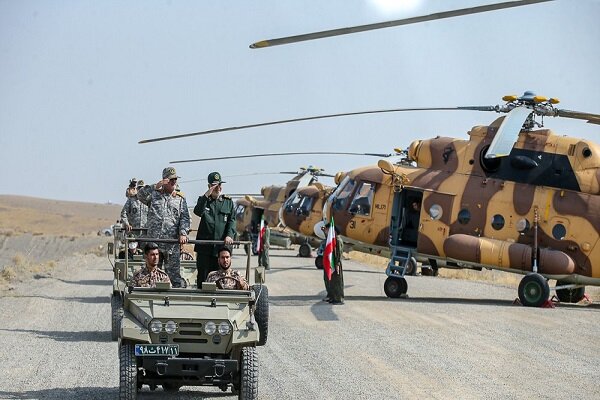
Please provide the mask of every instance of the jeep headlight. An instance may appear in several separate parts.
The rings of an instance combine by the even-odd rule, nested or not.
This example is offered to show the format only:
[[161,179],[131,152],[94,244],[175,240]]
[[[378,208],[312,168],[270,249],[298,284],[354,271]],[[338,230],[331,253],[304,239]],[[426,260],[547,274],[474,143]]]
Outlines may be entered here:
[[173,334],[177,329],[177,324],[173,321],[168,321],[164,326],[164,330],[169,334]]
[[231,329],[230,325],[226,322],[221,322],[218,327],[218,331],[220,335],[224,336],[229,334],[231,330]]
[[216,329],[216,325],[214,322],[210,321],[206,323],[204,327],[204,330],[207,335],[212,335],[215,333]]
[[159,333],[162,329],[162,322],[159,320],[152,320],[149,326],[150,331],[154,333]]
[[128,247],[130,250],[134,250],[137,249],[138,245],[138,243],[136,242],[130,242],[128,243]]

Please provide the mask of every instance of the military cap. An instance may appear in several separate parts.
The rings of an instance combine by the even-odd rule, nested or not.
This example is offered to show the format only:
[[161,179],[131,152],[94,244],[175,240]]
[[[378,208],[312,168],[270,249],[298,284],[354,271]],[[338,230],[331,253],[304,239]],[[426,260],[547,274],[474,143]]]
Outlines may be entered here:
[[138,182],[137,180],[137,187],[141,187],[145,185],[144,181],[143,180],[139,180]]
[[131,178],[129,182],[130,186],[132,183],[134,186],[137,182],[137,178],[133,177],[135,178]]
[[163,169],[162,175],[163,179],[172,179],[179,178],[176,173],[176,171],[174,167],[167,167]]
[[209,184],[216,183],[227,183],[223,181],[220,173],[218,172],[211,172],[208,176],[208,182]]

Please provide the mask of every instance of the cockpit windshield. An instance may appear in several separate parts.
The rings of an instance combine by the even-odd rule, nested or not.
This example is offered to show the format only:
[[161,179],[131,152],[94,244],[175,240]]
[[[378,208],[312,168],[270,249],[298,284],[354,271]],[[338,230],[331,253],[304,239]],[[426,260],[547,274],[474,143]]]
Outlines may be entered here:
[[355,195],[349,210],[350,213],[368,216],[370,214],[371,208],[373,201],[375,185],[369,182],[362,182],[359,187]]
[[337,195],[336,193],[333,201],[332,208],[338,211],[346,210],[350,196],[354,189],[355,185],[355,181],[347,177],[346,177],[340,185],[339,193],[336,189]]

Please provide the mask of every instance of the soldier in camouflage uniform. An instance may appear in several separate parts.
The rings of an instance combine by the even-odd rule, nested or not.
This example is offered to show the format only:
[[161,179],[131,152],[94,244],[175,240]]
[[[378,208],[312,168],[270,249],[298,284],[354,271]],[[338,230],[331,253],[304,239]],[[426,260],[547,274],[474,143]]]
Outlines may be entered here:
[[[198,240],[221,240],[227,245],[231,245],[236,234],[235,207],[231,198],[221,194],[223,181],[221,179],[221,175],[217,172],[213,172],[208,175],[208,189],[205,194],[199,196],[198,201],[194,209],[194,214],[200,217],[200,221],[196,238]],[[219,245],[202,245],[196,244],[194,249],[197,253],[196,262],[198,273],[197,282],[199,287],[206,278],[209,272],[216,271],[219,265],[217,260]]]
[[241,276],[238,271],[231,269],[231,249],[227,246],[222,246],[218,251],[218,259],[219,269],[215,271],[210,272],[205,282],[218,282],[217,285],[219,288],[226,289],[249,290],[249,286],[244,277]]
[[144,186],[143,180],[137,181],[134,177],[130,182],[130,186],[127,191],[127,200],[121,212],[121,221],[125,229],[129,232],[133,229],[138,228],[145,228],[147,224],[148,207],[137,198],[137,190]]
[[147,185],[140,189],[137,196],[140,201],[149,207],[148,220],[147,225],[148,229],[147,236],[152,238],[171,239],[179,239],[179,243],[158,243],[165,266],[165,269],[171,280],[173,287],[185,287],[186,283],[180,276],[180,245],[187,243],[190,226],[190,217],[186,201],[182,193],[175,191],[178,178],[174,167],[167,167],[162,172],[163,179],[153,186]]
[[135,287],[156,287],[156,282],[161,282],[170,283],[169,276],[163,271],[158,268],[158,265],[160,257],[160,252],[156,243],[147,243],[144,249],[145,266],[134,273],[132,280],[131,285]]

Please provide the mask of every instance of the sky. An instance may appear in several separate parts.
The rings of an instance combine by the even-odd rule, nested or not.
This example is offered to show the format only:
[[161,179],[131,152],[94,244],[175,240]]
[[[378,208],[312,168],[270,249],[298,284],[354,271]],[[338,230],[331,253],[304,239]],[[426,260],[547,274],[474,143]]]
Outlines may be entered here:
[[[440,135],[466,139],[471,126],[489,124],[500,115],[483,112],[415,112],[349,117],[259,128],[148,144],[137,144],[142,139],[305,116],[402,107],[446,107],[499,104],[504,94],[521,94],[526,90],[561,99],[560,108],[599,113],[600,73],[600,0],[562,0],[481,14],[262,49],[250,49],[248,45],[259,40],[389,20],[491,3],[491,1],[275,0],[130,1],[92,0],[0,0],[0,163],[5,171],[1,193],[72,201],[125,203],[124,190],[132,176],[152,183],[161,179],[161,170],[174,160],[274,152],[328,151],[388,153],[411,142]],[[213,170],[227,178],[223,193],[258,193],[261,186],[285,183],[291,176],[272,173],[314,165],[331,174],[378,162],[376,158],[359,156],[294,156],[176,164],[182,189],[192,206],[206,187],[205,177]],[[599,141],[600,127],[576,120],[550,118],[544,123],[559,134]],[[333,185],[331,178],[321,178],[322,183]]]

